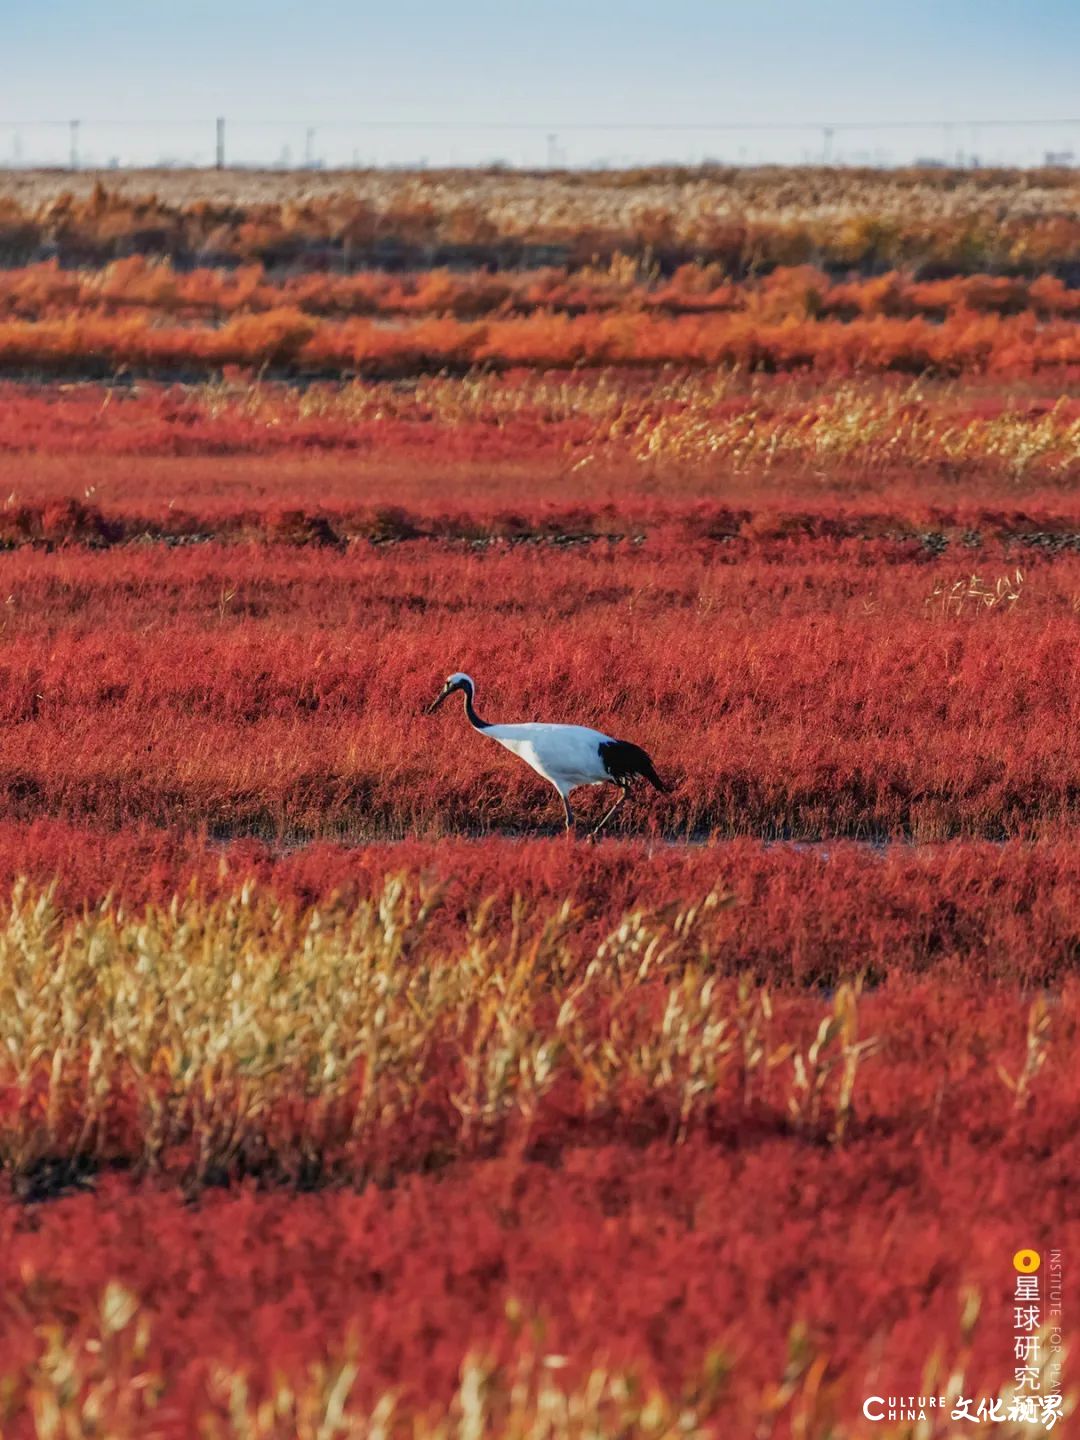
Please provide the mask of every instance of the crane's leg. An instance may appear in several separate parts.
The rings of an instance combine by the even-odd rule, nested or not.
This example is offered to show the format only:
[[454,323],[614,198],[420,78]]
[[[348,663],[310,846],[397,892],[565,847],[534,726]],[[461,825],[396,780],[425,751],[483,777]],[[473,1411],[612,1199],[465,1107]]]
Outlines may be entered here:
[[566,832],[568,836],[574,834],[574,816],[569,801],[569,796],[560,791],[560,795],[564,806]]
[[591,831],[588,838],[593,839],[605,824],[610,820],[629,795],[629,788],[628,784],[621,784],[619,796],[613,805]]

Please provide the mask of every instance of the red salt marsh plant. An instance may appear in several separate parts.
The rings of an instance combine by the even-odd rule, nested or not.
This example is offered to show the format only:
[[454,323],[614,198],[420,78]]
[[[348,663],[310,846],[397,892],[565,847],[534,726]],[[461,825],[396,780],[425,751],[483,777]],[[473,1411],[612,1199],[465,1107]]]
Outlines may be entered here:
[[128,909],[167,904],[172,895],[193,889],[209,901],[253,883],[287,904],[347,906],[381,893],[389,876],[438,885],[442,902],[428,920],[426,935],[440,950],[466,943],[480,897],[491,897],[496,918],[508,919],[514,895],[533,914],[571,904],[581,944],[594,947],[636,908],[656,915],[712,888],[733,898],[698,921],[717,971],[731,979],[747,972],[772,986],[829,986],[864,969],[873,980],[928,977],[1033,985],[1060,982],[1075,961],[1078,914],[1067,898],[1080,857],[1071,834],[1037,844],[954,841],[942,845],[873,847],[839,840],[820,847],[775,845],[747,839],[689,848],[618,839],[593,847],[569,846],[560,839],[413,840],[353,847],[325,842],[283,850],[252,840],[221,844],[195,834],[136,825],[110,832],[41,819],[27,824],[0,821],[0,886],[7,890],[21,873],[42,888],[55,876],[54,899],[63,912],[99,905],[109,895]]
[[235,533],[280,509],[325,518],[338,538],[370,533],[379,511],[403,511],[422,533],[507,533],[543,528],[544,518],[581,511],[600,531],[652,529],[703,504],[745,511],[849,508],[906,518],[997,510],[1062,511],[1079,455],[1077,405],[1050,382],[999,382],[902,383],[878,376],[824,387],[811,379],[665,370],[422,377],[412,384],[353,382],[296,387],[249,378],[189,386],[123,385],[0,386],[0,450],[7,451],[4,538],[18,540],[41,534],[40,504],[60,498],[97,517],[97,535]]
[[0,1417],[19,1440],[52,1423],[110,1424],[118,1435],[294,1435],[298,1424],[413,1435],[421,1413],[497,1434],[510,1406],[528,1431],[539,1364],[546,1412],[619,1416],[632,1433],[679,1433],[749,1426],[778,1440],[857,1434],[862,1396],[944,1382],[995,1395],[1010,1368],[1011,1256],[1020,1243],[1065,1246],[1077,1240],[1061,1202],[1076,1166],[1076,986],[1033,1000],[999,984],[893,983],[870,990],[848,979],[830,997],[724,978],[710,925],[725,897],[624,915],[598,943],[585,943],[571,908],[477,905],[455,945],[438,941],[434,893],[393,878],[364,903],[304,908],[248,886],[210,904],[190,894],[161,909],[59,913],[47,895],[17,892],[0,926],[0,1379]]
[[1065,378],[1080,364],[1080,332],[1073,320],[1039,320],[1030,312],[1015,316],[957,313],[939,323],[919,315],[905,320],[878,316],[849,320],[762,320],[750,314],[677,316],[588,314],[576,316],[540,311],[530,316],[467,321],[441,315],[386,323],[377,319],[319,320],[292,306],[252,315],[231,316],[219,325],[154,324],[146,313],[105,316],[78,313],[62,320],[0,320],[0,371],[105,378],[121,368],[136,374],[203,377],[229,366],[265,368],[287,376],[357,375],[375,380],[447,372],[467,373],[475,367],[540,370],[576,368],[683,366],[694,371],[731,366],[769,372],[806,371],[829,375],[888,373],[951,376],[968,374],[1024,378],[1055,371]]
[[[931,1409],[923,1434],[944,1439],[959,1395],[999,1397],[1002,1437],[1021,1440],[1033,1432],[999,1380],[992,1359],[993,1317],[982,1314],[974,1288],[962,1291],[929,1359],[894,1316],[851,1354],[846,1334],[826,1336],[800,1320],[775,1342],[765,1317],[742,1296],[737,1310],[723,1301],[709,1313],[687,1304],[688,1273],[681,1265],[665,1278],[647,1276],[668,1303],[667,1342],[658,1346],[615,1274],[597,1287],[594,1264],[564,1278],[581,1317],[571,1326],[532,1311],[512,1293],[504,1300],[505,1314],[491,1315],[490,1291],[502,1299],[520,1268],[489,1252],[476,1270],[441,1264],[439,1236],[414,1229],[402,1248],[420,1249],[427,1270],[409,1277],[424,1306],[382,1307],[376,1298],[394,1261],[353,1230],[364,1215],[313,1215],[319,1229],[336,1242],[322,1273],[358,1280],[344,1325],[338,1296],[306,1270],[271,1300],[260,1285],[298,1231],[286,1223],[280,1237],[258,1231],[278,1218],[266,1204],[237,1218],[221,1212],[202,1224],[148,1196],[144,1203],[117,1194],[109,1198],[130,1224],[194,1258],[198,1268],[175,1275],[180,1291],[196,1292],[181,1318],[158,1285],[149,1296],[113,1278],[100,1291],[43,1285],[26,1259],[12,1300],[40,1337],[37,1352],[21,1344],[5,1351],[2,1419],[16,1440],[65,1424],[73,1434],[105,1426],[109,1435],[174,1440],[196,1432],[218,1440],[333,1436],[361,1440],[373,1433],[413,1440],[435,1435],[518,1436],[547,1440],[602,1434],[711,1440],[734,1430],[776,1440],[851,1440],[864,1433],[862,1394],[888,1387],[897,1359],[915,1373],[923,1394],[948,1393],[943,1413]],[[1074,1410],[1075,1396],[1047,1391],[1031,1400],[1034,1415],[1055,1425]],[[231,1284],[204,1286],[203,1263],[219,1256]],[[907,1420],[881,1425],[886,1440],[902,1440],[912,1432]],[[610,1215],[581,1213],[575,1205],[572,1220],[615,1229]],[[487,1198],[480,1186],[448,1197],[478,1207]],[[603,1314],[593,1297],[602,1288],[624,1307]],[[439,1293],[440,1280],[452,1292],[475,1297],[470,1311]],[[684,1309],[704,1324],[693,1338],[679,1322]],[[522,1259],[541,1247],[510,1234]],[[575,1258],[580,1253],[567,1226],[559,1238]],[[373,1322],[386,1349],[364,1342]],[[624,1227],[638,1267],[647,1260]],[[451,1213],[442,1231],[461,1239]],[[888,1348],[891,1363],[883,1365],[874,1351]],[[210,1298],[231,1291],[231,1306]]]
[[[173,1178],[190,1190],[247,1176],[304,1184],[365,1181],[513,1147],[538,1156],[581,1143],[640,1143],[772,1133],[810,1145],[856,1143],[883,1124],[890,1135],[996,1134],[995,1145],[1065,1144],[1077,1086],[1063,1061],[1076,1037],[1076,995],[1068,982],[1050,1004],[988,984],[929,986],[907,978],[865,994],[851,955],[832,997],[765,988],[729,974],[709,916],[736,898],[715,893],[659,912],[629,911],[595,945],[578,939],[576,910],[567,902],[533,910],[518,899],[481,898],[450,945],[427,932],[440,899],[437,890],[396,875],[369,898],[304,909],[248,887],[214,901],[177,897],[167,909],[124,912],[111,903],[65,918],[44,895],[16,887],[0,934],[0,1167],[21,1194],[47,1191],[116,1165]],[[957,1068],[961,1055],[992,1062]]]
[[[746,541],[741,561],[725,546],[483,547],[367,546],[326,554],[312,549],[197,547],[161,562],[147,549],[9,556],[0,675],[0,715],[7,725],[0,761],[0,813],[23,821],[45,814],[115,826],[134,823],[208,825],[219,835],[367,838],[507,830],[536,833],[557,820],[539,783],[450,714],[426,719],[420,713],[448,668],[467,665],[489,718],[565,720],[635,737],[679,787],[647,811],[627,806],[626,827],[675,835],[992,837],[1052,835],[1075,819],[1075,634],[1080,573],[1070,552],[1028,568],[1016,602],[942,607],[942,595],[973,572],[891,542],[807,540]],[[977,573],[991,592],[1008,568]],[[519,656],[512,678],[504,672],[508,652]]]
[[897,270],[869,279],[837,280],[812,266],[781,266],[761,276],[733,283],[719,266],[686,264],[664,277],[626,256],[572,273],[562,269],[505,272],[432,270],[401,275],[372,269],[345,275],[323,272],[274,275],[258,264],[237,269],[182,269],[135,254],[97,268],[62,268],[56,260],[0,271],[0,317],[25,320],[139,313],[192,321],[292,308],[317,317],[449,315],[462,320],[536,313],[723,314],[748,312],[766,320],[927,316],[940,321],[951,315],[1014,315],[1029,311],[1040,319],[1080,317],[1080,298],[1058,278],[1046,275],[1031,279],[978,274],[924,282]]

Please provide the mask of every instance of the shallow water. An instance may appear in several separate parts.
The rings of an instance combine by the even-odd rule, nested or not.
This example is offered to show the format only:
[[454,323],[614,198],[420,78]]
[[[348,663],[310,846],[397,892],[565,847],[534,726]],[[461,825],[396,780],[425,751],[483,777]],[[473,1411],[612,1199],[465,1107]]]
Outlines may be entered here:
[[[778,849],[811,854],[826,862],[837,848],[863,852],[869,857],[883,858],[894,852],[910,853],[936,851],[959,842],[993,846],[1015,843],[998,837],[962,835],[924,841],[910,836],[862,838],[843,835],[818,838],[779,837],[770,835],[697,833],[671,836],[614,832],[594,838],[582,836],[570,843],[608,848],[640,848],[646,855],[655,850],[712,849],[719,851],[732,844],[756,843],[766,850]],[[492,841],[524,845],[535,843],[551,844],[565,841],[564,831],[552,829],[464,831],[435,835],[395,830],[381,833],[357,829],[318,834],[221,827],[207,832],[210,843],[223,849],[236,842],[247,840],[265,845],[273,854],[293,854],[315,845],[333,845],[352,850],[410,842],[437,846],[442,843],[483,845]]]

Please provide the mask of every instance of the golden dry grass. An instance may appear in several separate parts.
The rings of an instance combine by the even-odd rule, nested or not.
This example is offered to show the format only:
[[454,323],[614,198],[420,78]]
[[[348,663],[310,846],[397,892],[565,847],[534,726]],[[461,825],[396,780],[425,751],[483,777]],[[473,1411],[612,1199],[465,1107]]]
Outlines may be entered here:
[[[976,1062],[988,1086],[977,1127],[1026,1126],[1047,1070],[1060,1081],[1075,1027],[1076,996],[1019,998],[1001,1044],[1002,1009],[961,1036],[919,1020],[930,1046],[913,1063],[934,1070],[926,1097],[910,1100],[890,1070],[910,1049],[912,1032],[893,1020],[853,978],[828,995],[801,996],[726,975],[711,919],[729,896],[625,915],[598,944],[582,944],[573,906],[480,901],[452,940],[437,941],[433,921],[443,897],[422,878],[399,875],[359,904],[303,906],[249,885],[212,902],[194,891],[133,913],[113,900],[75,914],[21,883],[0,914],[0,1164],[17,1192],[32,1193],[112,1163],[180,1179],[192,1196],[209,1182],[245,1175],[307,1183],[394,1180],[397,1168],[493,1153],[523,1155],[532,1140],[568,1124],[576,1144],[621,1133],[632,1141],[712,1146],[744,1128],[826,1156],[839,1169],[866,1161],[858,1146],[910,1122],[920,1145],[934,1124],[956,1129],[948,1082]],[[426,1407],[370,1388],[370,1360],[350,1333],[330,1337],[312,1364],[266,1375],[215,1363],[199,1374],[193,1401],[205,1440],[393,1440],[442,1440],[720,1437],[732,1412],[761,1440],[857,1440],[850,1376],[820,1337],[799,1324],[777,1336],[762,1373],[776,1378],[747,1388],[720,1347],[704,1353],[674,1387],[543,1345],[542,1326],[512,1301],[499,1355],[463,1339],[457,1392]],[[151,1298],[120,1278],[72,1299],[64,1279],[24,1266],[5,1301],[22,1351],[0,1365],[0,1430],[46,1438],[166,1435],[176,1390]],[[972,1393],[964,1372],[980,1369],[979,1297],[967,1293],[960,1318],[910,1387],[927,1395]],[[886,1440],[959,1433],[948,1426],[881,1425]],[[996,1432],[1015,1440],[1043,1431],[1006,1420]]]
[[473,204],[488,214],[501,233],[527,235],[531,224],[558,225],[568,231],[625,223],[653,211],[684,215],[686,225],[696,217],[730,213],[752,221],[813,220],[871,214],[879,220],[930,221],[976,212],[999,220],[1070,213],[1080,209],[1080,180],[1074,170],[1013,170],[962,171],[829,169],[811,167],[645,168],[547,174],[528,172],[465,170],[309,171],[144,169],[96,171],[0,169],[0,197],[30,207],[46,205],[65,195],[87,199],[100,184],[126,201],[154,194],[163,204],[280,205],[362,200],[381,210],[406,209],[422,202],[440,213]]
[[525,386],[488,373],[460,379],[423,375],[406,388],[396,382],[317,384],[298,390],[262,381],[219,380],[190,387],[186,398],[194,410],[223,425],[238,420],[269,426],[316,419],[361,424],[384,420],[453,426],[476,424],[498,427],[534,415],[551,424],[576,422],[578,428],[566,450],[579,466],[629,454],[635,461],[694,466],[716,462],[761,484],[776,472],[789,481],[793,468],[838,482],[838,473],[921,467],[967,471],[987,466],[1019,485],[1026,479],[1069,480],[1080,463],[1080,423],[1059,400],[1048,408],[1016,398],[993,413],[972,413],[956,384],[922,381],[886,387],[878,380],[845,380],[826,388],[742,374],[736,369],[704,374],[671,371],[645,389],[629,384],[617,373],[537,375]]
[[193,896],[132,916],[110,902],[79,917],[61,917],[48,895],[17,890],[0,930],[0,1164],[17,1179],[121,1162],[146,1170],[179,1168],[193,1185],[252,1171],[308,1181],[483,1149],[512,1127],[527,1136],[557,1085],[586,1123],[643,1105],[660,1131],[678,1140],[725,1098],[751,1105],[771,1071],[784,1071],[777,1103],[796,1132],[842,1141],[852,1112],[857,1069],[875,1044],[859,1037],[856,987],[843,985],[804,1041],[797,1026],[779,1037],[769,991],[719,977],[700,927],[720,896],[655,915],[630,913],[591,955],[575,944],[572,906],[530,915],[518,901],[502,916],[491,900],[477,906],[464,945],[442,954],[425,940],[438,895],[398,876],[379,895],[348,910],[296,908],[249,888],[210,903]]
[[[255,1384],[247,1373],[217,1363],[208,1377],[199,1431],[204,1440],[496,1440],[717,1440],[728,1431],[716,1414],[733,1387],[730,1361],[722,1350],[707,1352],[698,1373],[687,1376],[676,1394],[633,1373],[594,1362],[583,1379],[565,1376],[572,1358],[543,1346],[543,1327],[513,1307],[506,1319],[520,1338],[516,1360],[499,1360],[476,1349],[463,1358],[457,1390],[446,1404],[419,1408],[388,1391],[372,1404],[359,1404],[352,1393],[367,1361],[356,1339],[345,1337],[335,1352],[298,1374],[278,1374],[269,1388]],[[77,1318],[60,1324],[29,1288],[21,1298],[29,1320],[38,1320],[38,1359],[24,1371],[7,1374],[0,1358],[0,1420],[29,1415],[38,1440],[140,1440],[164,1432],[170,1382],[158,1367],[153,1324],[138,1296],[118,1281],[107,1284],[95,1309],[89,1307]],[[776,1341],[777,1381],[742,1403],[742,1416],[756,1440],[852,1440],[867,1434],[862,1420],[853,1420],[824,1353],[802,1325]],[[910,1388],[925,1396],[975,1394],[964,1374],[980,1310],[980,1296],[970,1290],[963,1298],[958,1337],[949,1354],[934,1352]],[[960,1440],[966,1422],[948,1423],[949,1407],[922,1422],[883,1423],[873,1430],[883,1440]],[[1041,1420],[1009,1418],[1013,1398],[1007,1388],[994,1398],[1000,1407],[994,1433],[1001,1440],[1032,1440],[1049,1432]],[[1061,1398],[1060,1421],[1075,1412],[1076,1396],[1071,1393]]]

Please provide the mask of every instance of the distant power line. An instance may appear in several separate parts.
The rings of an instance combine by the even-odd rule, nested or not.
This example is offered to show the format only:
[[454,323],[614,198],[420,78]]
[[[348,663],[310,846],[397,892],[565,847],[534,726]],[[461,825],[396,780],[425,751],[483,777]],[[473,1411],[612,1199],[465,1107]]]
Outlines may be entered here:
[[[352,165],[409,164],[428,169],[430,155],[408,155],[410,150],[438,150],[435,166],[499,164],[568,169],[578,165],[717,164],[717,152],[738,150],[728,163],[786,163],[975,166],[988,163],[987,149],[998,151],[989,163],[1072,165],[1080,144],[1080,117],[907,118],[826,121],[729,119],[670,120],[531,120],[457,117],[447,119],[388,116],[322,120],[309,115],[299,118],[165,117],[0,119],[0,134],[15,169],[46,165],[72,170],[102,168],[129,166],[250,166],[283,169],[337,168],[351,150]],[[66,158],[55,139],[67,131]],[[1001,155],[1001,145],[1024,154]],[[37,131],[37,145],[25,143]],[[164,145],[178,153],[161,153]]]
[[[921,129],[945,130],[951,127],[1002,128],[1050,128],[1080,126],[1080,117],[907,119],[876,120],[724,121],[711,120],[670,122],[656,121],[521,121],[486,119],[432,119],[365,118],[315,122],[319,130],[400,129],[426,128],[468,130],[559,132],[580,131],[715,132],[870,131]],[[87,120],[85,115],[79,123],[110,128],[191,128],[204,122],[194,119],[147,120],[95,118]],[[311,119],[276,119],[231,119],[230,124],[242,128],[309,128]],[[71,127],[71,119],[0,119],[2,129],[21,128]]]

